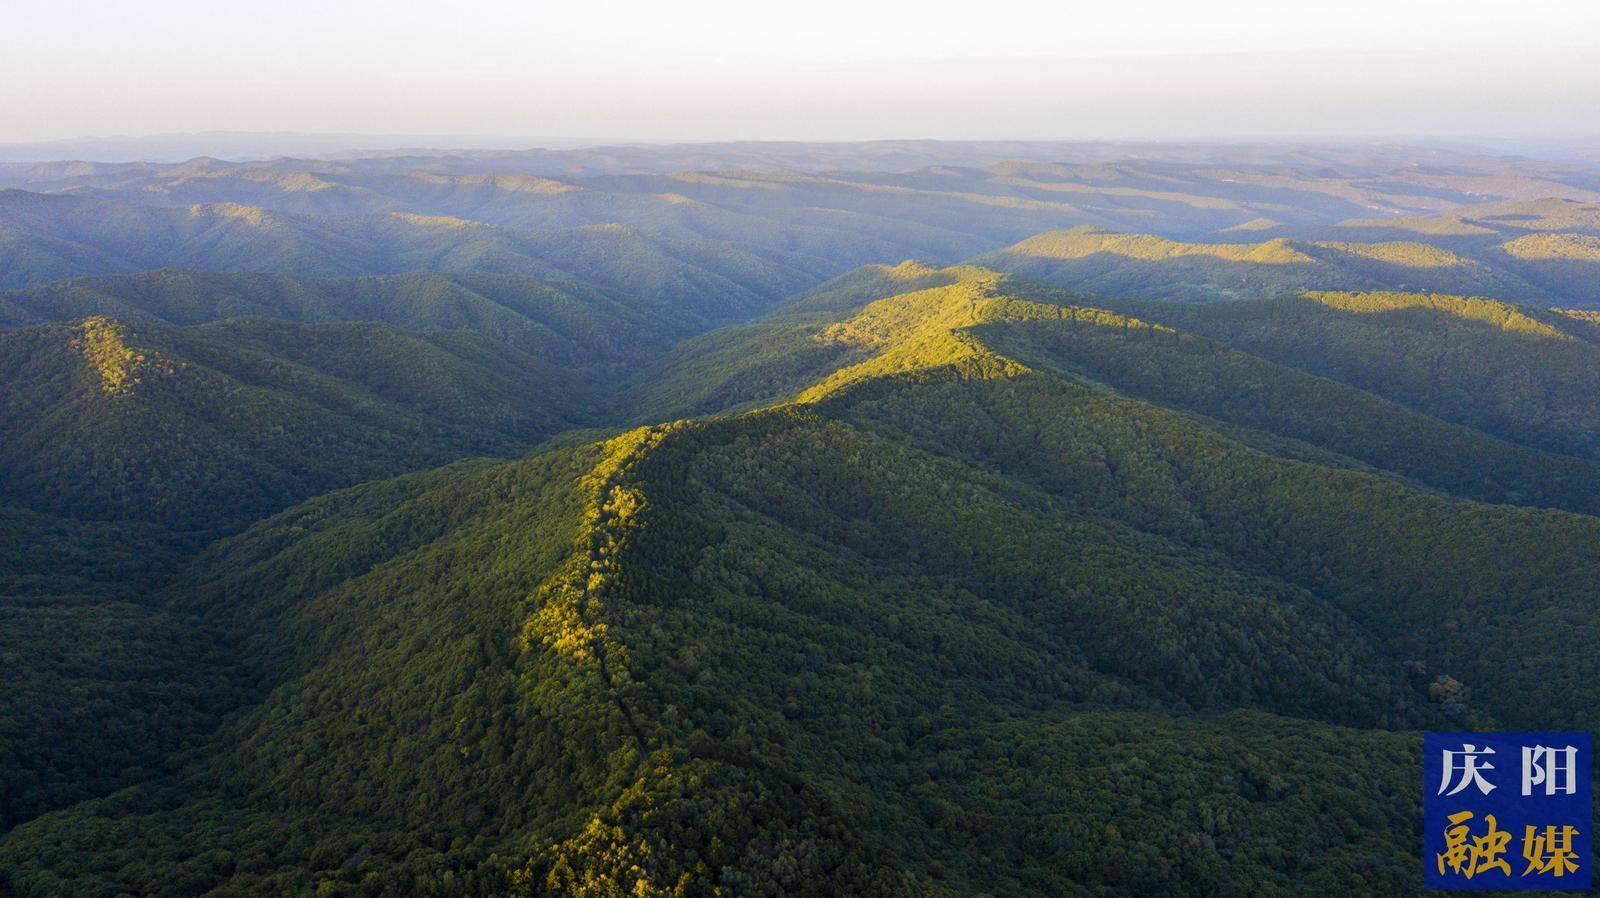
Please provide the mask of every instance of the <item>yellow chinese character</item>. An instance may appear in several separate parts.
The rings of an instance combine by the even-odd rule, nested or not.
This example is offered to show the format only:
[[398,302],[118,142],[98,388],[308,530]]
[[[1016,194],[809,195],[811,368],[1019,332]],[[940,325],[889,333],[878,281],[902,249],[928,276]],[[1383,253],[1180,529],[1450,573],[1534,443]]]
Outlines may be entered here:
[[1486,831],[1482,836],[1472,836],[1467,822],[1475,816],[1472,811],[1462,811],[1447,817],[1449,825],[1445,828],[1446,852],[1435,855],[1439,873],[1444,875],[1447,867],[1454,873],[1472,879],[1476,874],[1497,868],[1508,877],[1512,874],[1509,863],[1502,857],[1511,839],[1511,833],[1497,829],[1497,822],[1494,815],[1485,815]]
[[1542,833],[1530,824],[1525,830],[1523,842],[1523,855],[1529,863],[1524,876],[1534,873],[1550,873],[1558,877],[1578,871],[1578,865],[1573,859],[1572,838],[1579,833],[1574,826],[1569,825],[1562,827],[1546,826]]

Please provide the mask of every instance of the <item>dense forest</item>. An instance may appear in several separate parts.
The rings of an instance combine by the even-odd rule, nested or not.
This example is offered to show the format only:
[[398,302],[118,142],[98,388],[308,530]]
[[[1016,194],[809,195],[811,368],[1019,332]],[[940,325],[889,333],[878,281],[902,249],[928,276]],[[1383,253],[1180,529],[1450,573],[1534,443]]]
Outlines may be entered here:
[[891,172],[875,159],[757,168],[746,147],[690,171],[641,150],[608,154],[0,168],[0,315],[0,893],[26,898],[214,895],[487,896],[1300,896],[1420,894],[1421,731],[1600,728],[1600,339],[1587,272],[1600,177],[1575,168],[1460,157],[1448,170],[1350,157],[1256,162],[947,160]]

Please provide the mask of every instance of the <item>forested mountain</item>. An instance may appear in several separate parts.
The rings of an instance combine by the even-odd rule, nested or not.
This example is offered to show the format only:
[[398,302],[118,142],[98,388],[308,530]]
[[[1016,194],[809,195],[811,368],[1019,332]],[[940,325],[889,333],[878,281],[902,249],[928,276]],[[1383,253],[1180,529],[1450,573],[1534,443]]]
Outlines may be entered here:
[[1583,167],[1455,154],[1439,155],[1422,165],[1402,154],[1262,151],[1255,160],[1152,151],[1140,159],[1097,157],[1093,148],[1059,146],[1050,151],[1069,161],[986,160],[998,147],[943,148],[882,146],[881,154],[945,154],[949,161],[900,170],[870,168],[867,149],[771,148],[763,163],[741,148],[681,155],[672,169],[637,147],[573,154],[448,155],[236,163],[207,158],[169,165],[54,164],[0,168],[0,213],[0,289],[76,275],[176,266],[212,271],[266,271],[326,276],[398,273],[420,269],[574,279],[688,305],[735,306],[747,318],[773,299],[866,263],[917,257],[947,263],[978,257],[981,264],[1113,295],[1191,299],[1246,298],[1266,291],[1315,289],[1427,291],[1584,306],[1599,302],[1594,247],[1600,179]]
[[893,219],[900,203],[981,211],[999,198],[1032,200],[1038,204],[1011,203],[1012,209],[1033,214],[1079,210],[1075,224],[1090,223],[1142,230],[1151,224],[1196,233],[1268,219],[1283,223],[1329,223],[1378,215],[1428,215],[1471,204],[1556,198],[1582,202],[1600,202],[1600,179],[1589,166],[1413,147],[1121,145],[1105,143],[883,141],[851,144],[787,143],[595,147],[585,149],[414,153],[330,160],[285,158],[237,162],[205,157],[167,164],[65,162],[0,166],[0,184],[40,192],[70,192],[167,205],[234,201],[293,211],[346,214],[400,210],[423,211],[514,224],[495,216],[595,215],[603,207],[608,222],[657,213],[674,194],[761,215],[789,206],[837,207],[819,197],[858,198],[874,218]]
[[716,324],[735,311],[727,308],[705,310],[712,317],[700,317],[695,309],[622,291],[608,291],[571,279],[548,281],[506,275],[454,274],[427,271],[365,278],[310,278],[264,273],[221,274],[181,269],[160,269],[132,274],[78,277],[0,294],[0,325],[18,325],[104,316],[132,323],[199,324],[239,317],[264,317],[306,323],[370,320],[413,332],[470,331],[566,365],[605,358],[633,364],[680,338]]
[[656,237],[625,226],[609,225],[570,231],[520,231],[456,218],[400,213],[364,216],[307,216],[233,203],[166,208],[10,190],[0,192],[0,287],[20,287],[79,274],[114,273],[169,266],[215,271],[266,271],[325,276],[389,274],[420,270],[505,274],[556,280],[576,278],[597,287],[630,292],[700,311],[720,311],[727,321],[816,281],[809,271],[817,262],[793,253],[739,248],[717,242]]
[[368,323],[305,325],[245,318],[190,328],[126,324],[98,316],[83,320],[0,332],[0,373],[9,387],[0,398],[0,461],[8,472],[0,497],[8,503],[83,519],[148,521],[187,531],[232,527],[320,492],[473,454],[511,454],[585,421],[584,375],[471,334],[412,335]]
[[[618,224],[632,228],[629,247],[605,251],[625,255],[629,272],[650,269],[661,252],[753,288],[728,270],[777,268],[830,276],[862,264],[917,258],[953,263],[1045,233],[1070,228],[1210,244],[1293,238],[1315,262],[1307,272],[1222,265],[1191,254],[1166,275],[1124,262],[1105,290],[1172,290],[1172,281],[1200,280],[1180,289],[1212,299],[1265,285],[1333,289],[1423,289],[1524,299],[1554,295],[1581,304],[1598,299],[1567,262],[1521,259],[1519,253],[1549,254],[1548,247],[1501,251],[1499,244],[1533,227],[1581,234],[1600,195],[1600,178],[1581,166],[1430,151],[1423,162],[1402,148],[1360,151],[1270,148],[1224,154],[1157,146],[1118,156],[1116,146],[1050,145],[969,145],[891,142],[876,146],[777,145],[658,149],[624,146],[583,151],[390,156],[362,159],[231,162],[205,157],[178,164],[60,164],[0,167],[0,182],[21,189],[0,194],[0,287],[77,274],[177,265],[212,270],[278,270],[323,275],[385,273],[423,267],[543,275],[573,247],[601,245],[581,231],[557,247],[529,241],[528,231],[563,231]],[[43,228],[39,221],[86,215],[114,226],[111,230]],[[1500,241],[1467,240],[1458,259],[1460,238],[1488,234]],[[685,257],[688,246],[712,258]]]
[[0,330],[0,373],[10,388],[0,400],[1,454],[11,473],[0,493],[6,501],[86,519],[155,521],[186,530],[234,526],[326,490],[476,454],[515,454],[562,431],[616,420],[620,384],[675,345],[735,310],[685,308],[652,296],[501,275],[420,273],[366,278],[305,278],[272,274],[221,274],[165,269],[137,274],[76,278],[0,295],[0,320],[54,323]]
[[1417,776],[1421,729],[1594,729],[1600,722],[1600,550],[1600,318],[1591,267],[1600,177],[1584,166],[1391,148],[1193,149],[889,142],[879,145],[750,145],[0,168],[0,246],[0,895],[54,896],[1381,895],[1419,894]]
[[[795,298],[760,320],[686,341],[635,381],[635,408],[643,417],[709,413],[801,396],[815,384],[872,359],[882,332],[901,332],[905,322],[884,323],[889,310],[926,315],[930,298],[981,290],[1063,306],[1073,327],[1047,327],[1039,322],[974,322],[974,332],[1028,366],[1084,377],[1157,404],[1191,413],[1254,446],[1323,463],[1375,467],[1458,495],[1491,502],[1551,506],[1589,513],[1598,511],[1592,433],[1600,421],[1593,378],[1600,369],[1600,333],[1587,318],[1486,300],[1433,295],[1308,293],[1271,299],[1200,305],[1103,299],[970,267],[934,269],[909,264],[862,269]],[[1151,322],[1181,339],[1149,340]],[[886,299],[865,319],[850,316],[875,300]]]
[[1511,201],[1469,206],[1436,215],[1387,220],[1357,220],[1341,223],[1339,230],[1379,237],[1386,235],[1423,235],[1422,239],[1471,252],[1490,264],[1513,273],[1543,293],[1572,304],[1591,305],[1600,302],[1600,203],[1549,198],[1530,201]]
[[[959,894],[1312,894],[1415,891],[1415,728],[1596,725],[1593,652],[1556,634],[1595,631],[1599,517],[1451,498],[1508,476],[1592,496],[1590,462],[1521,449],[1327,379],[1288,378],[1318,416],[1361,418],[1375,409],[1456,453],[1423,490],[1397,454],[1407,432],[1317,433],[1178,394],[1141,399],[1140,371],[1174,365],[1267,390],[1284,370],[1200,336],[1083,305],[1073,296],[973,269],[937,270],[867,271],[796,305],[814,320],[768,340],[843,347],[835,357],[771,382],[798,401],[708,421],[644,428],[606,442],[370,484],[314,500],[216,546],[165,591],[164,608],[232,634],[264,694],[148,784],[22,824],[0,842],[0,865],[19,894],[144,892],[427,894]],[[898,277],[919,290],[872,299]]]
[[[1368,242],[1274,239],[1251,243],[1184,243],[1141,234],[1118,234],[1085,227],[1038,235],[1000,251],[979,256],[974,263],[1108,295],[1195,301],[1242,298],[1282,292],[1380,289],[1494,296],[1509,299],[1590,302],[1592,290],[1578,283],[1562,284],[1563,278],[1583,279],[1551,269],[1528,280],[1524,264],[1511,264],[1504,246],[1478,247],[1480,258],[1416,239]],[[1576,235],[1563,234],[1557,239],[1580,240]]]
[[1479,298],[1387,293],[1308,293],[1295,296],[1219,305],[1202,313],[1178,304],[1125,303],[1118,306],[1139,315],[1213,337],[1252,354],[1347,383],[1449,421],[1464,424],[1512,442],[1591,459],[1600,458],[1600,333],[1586,319]]

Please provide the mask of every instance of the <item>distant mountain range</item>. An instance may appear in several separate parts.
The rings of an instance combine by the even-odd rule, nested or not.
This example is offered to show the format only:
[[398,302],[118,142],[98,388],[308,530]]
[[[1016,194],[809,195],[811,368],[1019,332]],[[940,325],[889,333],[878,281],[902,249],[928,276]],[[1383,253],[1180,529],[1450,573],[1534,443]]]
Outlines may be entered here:
[[1256,243],[1183,243],[1146,235],[1111,233],[1087,226],[1035,236],[1005,249],[978,257],[975,263],[1110,295],[1208,301],[1304,290],[1381,289],[1478,295],[1525,301],[1590,305],[1600,300],[1600,204],[1558,203],[1510,203],[1493,205],[1481,218],[1453,216],[1378,223],[1345,222],[1332,229],[1334,236],[1405,236],[1410,239],[1377,241],[1272,239]]
[[17,187],[0,195],[0,285],[15,287],[80,274],[174,266],[223,271],[281,271],[312,275],[392,274],[410,270],[487,271],[547,278],[561,275],[680,299],[736,291],[780,296],[862,264],[917,258],[943,264],[968,259],[1107,293],[1201,299],[1238,297],[1269,289],[1374,289],[1423,290],[1579,305],[1600,301],[1589,266],[1600,251],[1600,176],[1582,166],[1475,157],[1442,157],[1427,164],[1326,152],[1285,163],[1226,167],[1189,162],[1046,163],[1009,161],[978,167],[935,165],[903,172],[730,169],[537,173],[483,169],[515,159],[444,156],[239,164],[204,158],[175,165],[75,163],[12,167],[0,179]]

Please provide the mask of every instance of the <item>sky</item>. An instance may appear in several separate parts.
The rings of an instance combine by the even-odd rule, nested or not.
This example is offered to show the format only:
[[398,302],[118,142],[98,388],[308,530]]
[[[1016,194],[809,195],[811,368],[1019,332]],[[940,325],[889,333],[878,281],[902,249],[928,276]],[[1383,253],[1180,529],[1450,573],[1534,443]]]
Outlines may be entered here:
[[0,3],[0,143],[217,130],[641,140],[945,138],[952,139],[1229,139],[1398,136],[1579,137],[1600,135],[1600,3],[1595,0],[1342,0],[1338,2],[985,0],[981,2],[837,0],[654,0],[523,0],[244,2],[229,0],[5,0]]

